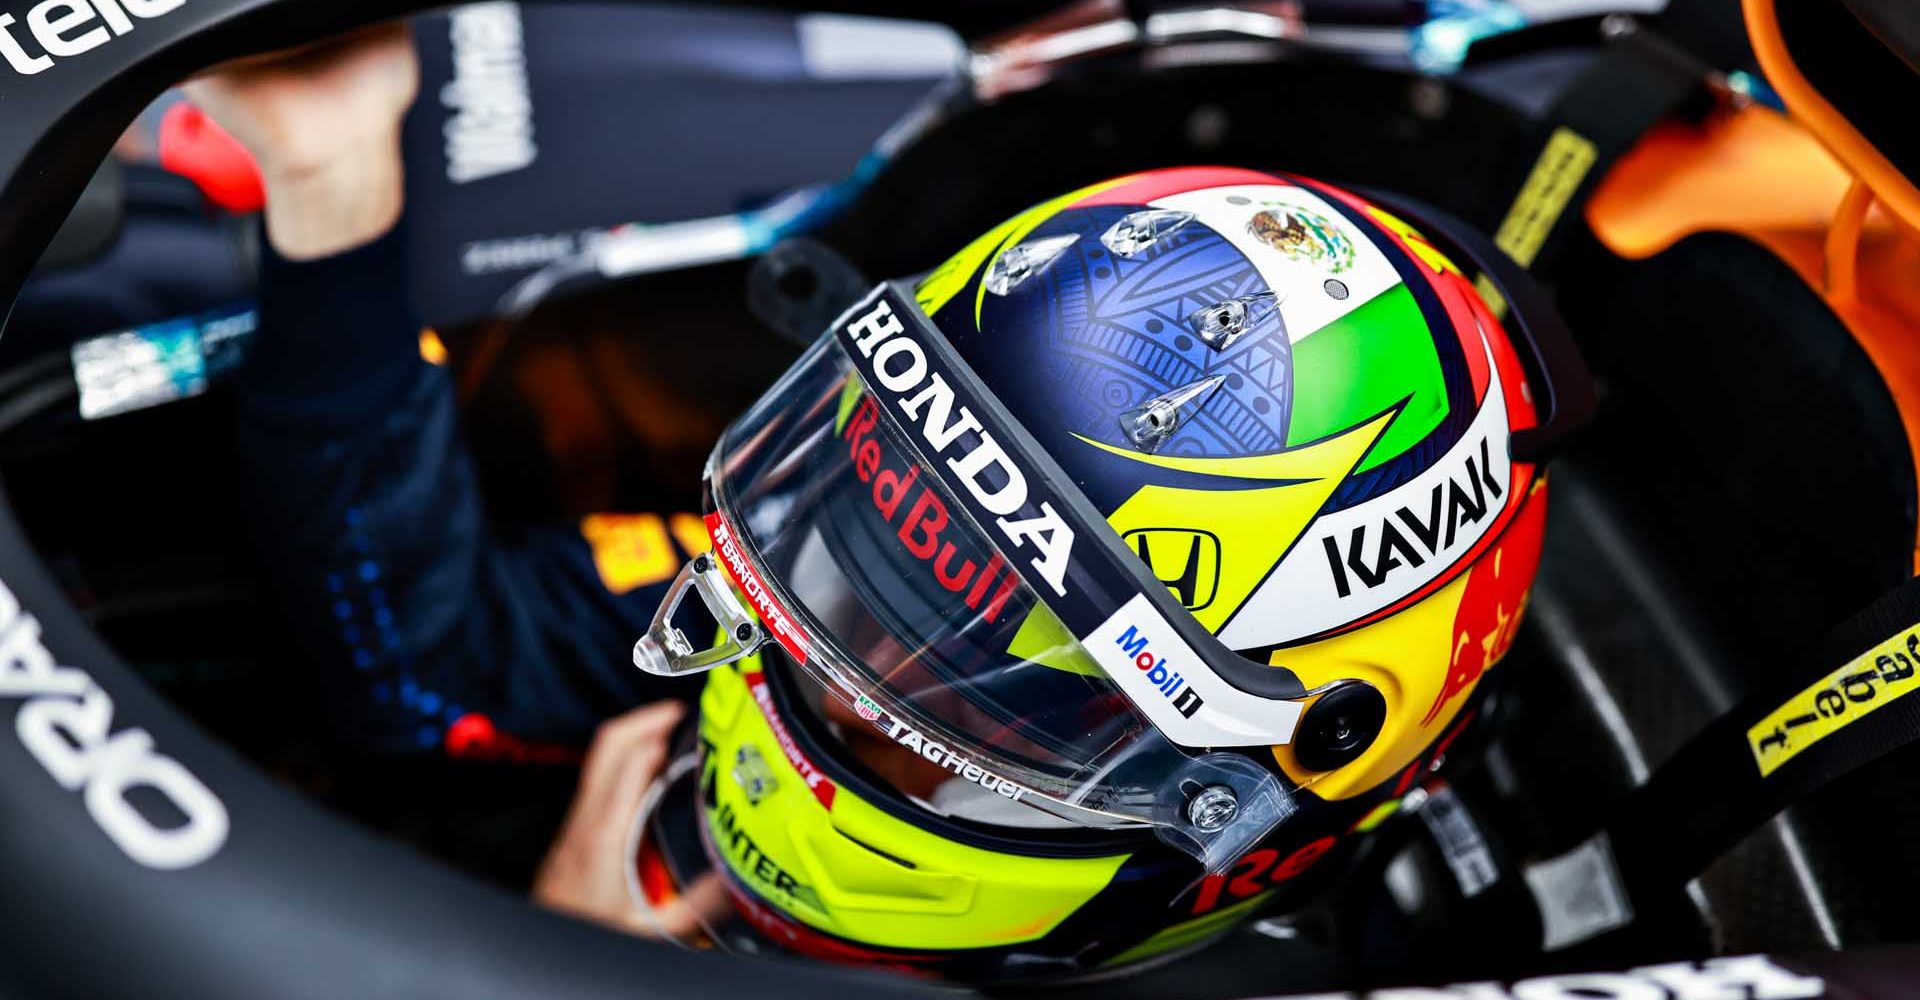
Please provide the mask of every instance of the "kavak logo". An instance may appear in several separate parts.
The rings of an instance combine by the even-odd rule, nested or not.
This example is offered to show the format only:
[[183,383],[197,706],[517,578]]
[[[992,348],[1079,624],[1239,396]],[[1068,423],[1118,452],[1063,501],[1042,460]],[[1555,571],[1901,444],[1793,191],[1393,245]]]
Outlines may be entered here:
[[1219,538],[1211,532],[1194,529],[1166,528],[1139,528],[1127,532],[1122,536],[1127,544],[1186,608],[1191,611],[1202,609],[1212,604],[1218,585],[1221,548]]
[[17,74],[33,76],[52,68],[58,59],[79,56],[135,29],[134,19],[152,20],[180,8],[186,0],[45,0],[28,9],[25,16],[26,33],[38,51],[30,50],[14,32],[18,22],[12,13],[0,13],[0,55]]
[[1218,635],[1230,648],[1254,647],[1260,616],[1285,614],[1290,631],[1308,637],[1407,606],[1472,563],[1505,525],[1526,490],[1517,480],[1506,442],[1510,434],[1504,385],[1488,349],[1490,375],[1486,393],[1464,434],[1422,471],[1394,489],[1340,510],[1319,512],[1293,548]]
[[[1440,558],[1461,547],[1460,540],[1476,540],[1490,522],[1489,513],[1497,518],[1505,491],[1490,454],[1490,436],[1482,436],[1478,443],[1478,464],[1471,448],[1465,452],[1463,462],[1447,467],[1447,478],[1434,482],[1425,497],[1431,504],[1423,511],[1418,504],[1403,504],[1390,511],[1382,510],[1376,521],[1355,523],[1343,543],[1332,533],[1321,539],[1337,594],[1344,599],[1354,593],[1354,581],[1366,589],[1378,588],[1396,568],[1420,569],[1429,558]],[[1369,538],[1369,526],[1376,529]]]

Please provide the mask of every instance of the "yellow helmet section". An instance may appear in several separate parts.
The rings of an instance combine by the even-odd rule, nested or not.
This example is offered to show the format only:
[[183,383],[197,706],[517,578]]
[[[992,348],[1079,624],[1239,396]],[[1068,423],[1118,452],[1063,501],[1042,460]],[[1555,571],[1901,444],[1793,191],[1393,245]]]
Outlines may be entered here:
[[1041,938],[1106,888],[1128,856],[1041,858],[990,851],[938,837],[866,801],[812,769],[781,722],[770,720],[761,703],[771,704],[756,656],[711,672],[702,695],[700,733],[705,745],[703,785],[712,795],[704,820],[713,851],[735,881],[801,923],[841,938],[877,947],[924,950],[956,950],[1005,946]]
[[1375,789],[1410,764],[1446,731],[1486,672],[1505,655],[1517,632],[1538,558],[1546,504],[1546,479],[1537,479],[1507,531],[1473,568],[1413,605],[1356,630],[1318,641],[1275,651],[1272,658],[1294,671],[1309,688],[1341,678],[1358,678],[1371,684],[1387,700],[1386,720],[1378,737],[1361,757],[1335,771],[1319,775],[1302,767],[1290,746],[1274,746],[1274,757],[1288,776],[1328,800],[1345,799]]
[[1135,461],[1189,473],[1274,481],[1282,485],[1257,488],[1201,489],[1154,484],[1144,485],[1108,517],[1108,522],[1159,577],[1175,587],[1175,595],[1208,631],[1217,633],[1298,539],[1329,498],[1395,419],[1396,409],[1326,439],[1274,454],[1234,458],[1190,458],[1129,452],[1089,440],[1088,444]]
[[1298,783],[1313,782],[1313,791],[1324,799],[1342,799],[1374,789],[1412,761],[1444,729],[1455,713],[1450,711],[1430,725],[1419,724],[1426,707],[1441,693],[1448,671],[1449,637],[1470,576],[1464,574],[1413,606],[1362,629],[1275,653],[1274,658],[1292,668],[1308,688],[1341,678],[1356,678],[1371,684],[1384,698],[1388,707],[1381,732],[1364,755],[1336,771],[1321,776],[1300,766],[1290,746],[1274,746],[1274,755],[1286,773]]

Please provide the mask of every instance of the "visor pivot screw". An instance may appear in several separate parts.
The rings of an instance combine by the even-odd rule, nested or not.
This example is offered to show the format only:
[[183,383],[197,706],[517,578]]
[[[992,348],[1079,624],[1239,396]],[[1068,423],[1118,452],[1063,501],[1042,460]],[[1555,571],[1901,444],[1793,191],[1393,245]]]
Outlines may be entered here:
[[1351,681],[1326,693],[1313,702],[1303,716],[1294,745],[1296,757],[1301,766],[1314,771],[1330,771],[1352,762],[1365,754],[1383,729],[1387,713],[1384,698],[1371,685]]
[[696,573],[704,574],[712,567],[707,554],[702,554],[694,558],[692,569]]
[[742,623],[735,628],[735,634],[738,641],[743,644],[748,642],[754,637],[754,629],[752,625],[747,623]]
[[1233,820],[1238,810],[1237,797],[1232,789],[1223,785],[1212,785],[1201,790],[1190,802],[1188,808],[1188,819],[1194,827],[1203,832],[1212,833],[1223,829]]

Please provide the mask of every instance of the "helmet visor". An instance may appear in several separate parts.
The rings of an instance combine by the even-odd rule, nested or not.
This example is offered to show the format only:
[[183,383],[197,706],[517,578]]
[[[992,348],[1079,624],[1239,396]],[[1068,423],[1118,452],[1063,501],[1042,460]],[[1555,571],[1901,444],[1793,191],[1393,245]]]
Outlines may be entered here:
[[[1194,693],[1188,676],[1207,669],[1190,647],[1165,639],[1174,633],[1134,581],[1089,544],[1074,548],[1075,522],[1059,515],[1064,496],[1028,488],[1016,460],[919,354],[876,351],[862,364],[845,318],[723,435],[708,468],[711,528],[720,562],[807,679],[845,710],[817,709],[831,720],[852,714],[931,765],[995,795],[1091,826],[1146,824],[1211,866],[1227,863],[1293,809],[1275,775],[1245,755],[1183,750],[1165,736],[1165,724],[1140,710],[1144,696],[1177,720],[1218,727],[1236,716]],[[1263,745],[1288,739],[1299,706],[1263,702],[1269,724],[1200,745]],[[1233,790],[1236,807],[1199,830],[1186,817],[1186,802],[1209,787]],[[877,301],[903,313],[912,303],[877,293],[848,316]],[[1146,692],[1122,689],[1117,674]]]

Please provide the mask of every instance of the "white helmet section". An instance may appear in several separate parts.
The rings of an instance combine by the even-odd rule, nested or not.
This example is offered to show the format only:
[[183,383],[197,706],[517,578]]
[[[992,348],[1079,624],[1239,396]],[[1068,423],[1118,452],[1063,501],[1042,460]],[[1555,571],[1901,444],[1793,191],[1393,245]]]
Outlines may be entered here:
[[1480,331],[1481,349],[1487,352],[1488,392],[1467,432],[1439,460],[1401,487],[1349,508],[1317,517],[1282,561],[1220,633],[1221,640],[1233,649],[1263,645],[1277,617],[1292,635],[1312,635],[1360,620],[1413,594],[1429,582],[1446,575],[1477,546],[1512,499],[1513,473],[1508,447],[1510,428],[1502,378]]
[[[1392,262],[1338,210],[1314,192],[1296,185],[1224,185],[1185,192],[1152,201],[1150,206],[1187,212],[1231,243],[1253,264],[1275,296],[1289,339],[1296,343],[1402,282]],[[1348,289],[1344,299],[1335,299],[1322,291],[1328,279],[1338,280]]]
[[[1135,596],[1092,632],[1079,638],[1084,648],[1148,719],[1174,743],[1191,748],[1248,747],[1291,743],[1303,710],[1302,701],[1268,699],[1236,689],[1218,676],[1143,596]],[[1196,690],[1205,690],[1204,700],[1194,695]]]
[[[1482,329],[1478,337],[1490,373],[1488,390],[1470,429],[1441,459],[1399,488],[1348,509],[1316,516],[1282,560],[1218,633],[1229,648],[1248,649],[1294,641],[1343,627],[1396,604],[1452,570],[1483,539],[1511,498],[1512,470],[1508,453],[1509,419],[1500,373]],[[1274,293],[1289,342],[1297,345],[1403,281],[1387,255],[1337,208],[1311,189],[1285,184],[1249,184],[1205,188],[1153,200],[1152,207],[1187,212],[1225,238],[1255,266]],[[1322,291],[1330,280],[1344,286],[1345,296],[1338,299]]]

